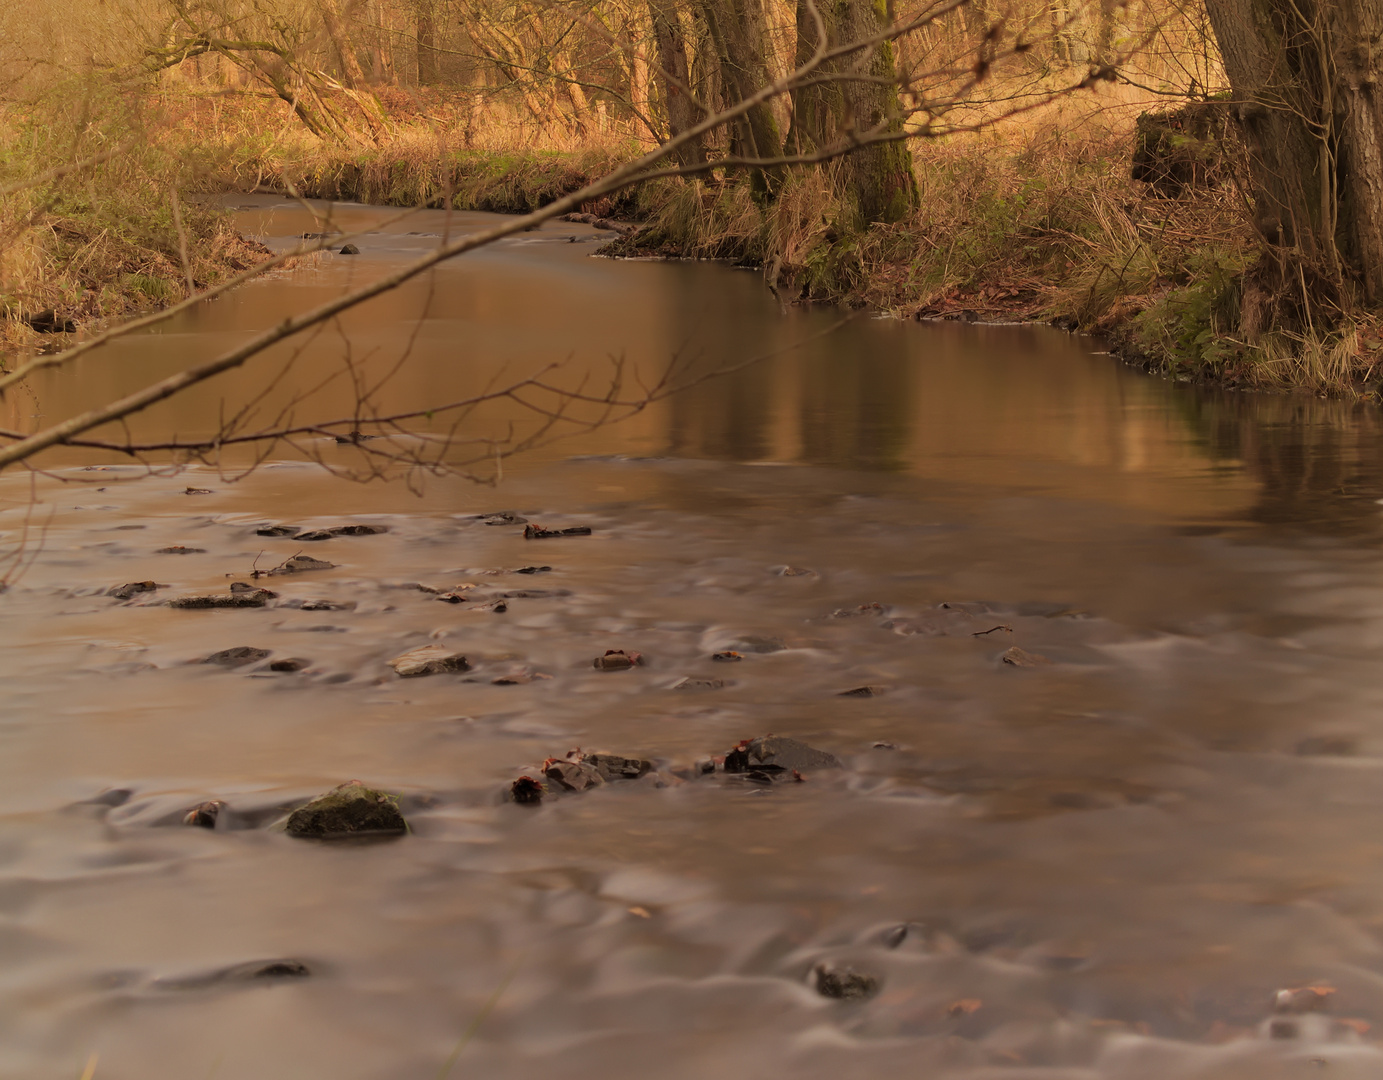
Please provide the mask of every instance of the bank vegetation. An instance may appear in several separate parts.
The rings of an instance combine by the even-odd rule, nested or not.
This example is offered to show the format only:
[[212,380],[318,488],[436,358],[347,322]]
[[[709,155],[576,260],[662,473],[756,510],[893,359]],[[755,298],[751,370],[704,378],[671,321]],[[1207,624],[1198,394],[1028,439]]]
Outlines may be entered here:
[[905,317],[1046,321],[1107,336],[1126,358],[1180,378],[1331,393],[1374,393],[1383,282],[1383,202],[1373,207],[1367,181],[1381,142],[1369,57],[1354,60],[1373,0],[1356,17],[1290,0],[941,0],[246,0],[119,0],[77,11],[44,1],[0,17],[0,334],[11,352],[187,297],[248,267],[263,254],[233,232],[216,196],[251,191],[392,205],[525,212],[558,199],[781,81],[813,56],[836,50],[811,76],[680,145],[656,177],[597,197],[579,209],[640,225],[609,244],[607,254],[723,259],[757,267],[783,301],[864,304]]

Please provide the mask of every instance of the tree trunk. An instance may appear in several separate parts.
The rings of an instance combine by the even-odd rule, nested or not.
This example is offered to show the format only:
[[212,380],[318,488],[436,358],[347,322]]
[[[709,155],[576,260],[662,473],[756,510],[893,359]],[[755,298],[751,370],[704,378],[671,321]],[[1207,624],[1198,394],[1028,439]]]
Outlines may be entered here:
[[319,0],[323,25],[339,57],[343,81],[349,88],[358,89],[365,84],[365,77],[348,30],[337,7],[336,0]]
[[[868,133],[901,133],[892,45],[885,42],[871,50],[852,54],[820,70],[823,74],[867,76],[805,86],[794,94],[790,148],[799,154],[848,143]],[[841,174],[861,225],[902,220],[917,207],[918,194],[909,150],[903,140],[870,143],[845,155]],[[835,0],[817,5],[831,47],[874,37],[888,22],[883,0]],[[818,28],[805,1],[799,0],[797,66],[808,63],[817,46]]]
[[1246,287],[1242,318],[1248,333],[1295,321],[1290,311],[1263,294],[1298,288],[1298,316],[1308,318],[1319,303],[1348,307],[1350,282],[1356,282],[1367,305],[1383,307],[1383,119],[1374,53],[1383,30],[1383,0],[1207,0],[1207,7],[1234,95],[1236,117],[1248,150],[1257,230],[1274,251]]
[[[766,22],[761,0],[699,0],[718,57],[725,96],[729,105],[743,101],[773,80],[767,62],[768,48]],[[777,121],[769,104],[764,102],[756,105],[736,121],[732,132],[731,151],[735,155],[760,158],[781,157],[783,144]],[[753,174],[756,187],[762,194],[776,190],[780,169],[756,169]]]
[[421,86],[437,82],[437,63],[435,17],[433,7],[433,0],[415,0],[416,8],[417,83]]
[[[693,127],[699,118],[690,94],[691,78],[684,33],[674,3],[670,0],[649,0],[649,10],[657,48],[659,70],[655,74],[666,116],[669,138],[674,138]],[[703,141],[699,138],[675,151],[674,162],[685,165],[706,161],[706,151]]]

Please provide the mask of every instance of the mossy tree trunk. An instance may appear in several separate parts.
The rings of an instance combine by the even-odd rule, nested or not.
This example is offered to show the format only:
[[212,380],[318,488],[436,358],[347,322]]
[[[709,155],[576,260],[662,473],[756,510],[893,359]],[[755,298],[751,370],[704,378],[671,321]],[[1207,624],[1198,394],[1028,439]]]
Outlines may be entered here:
[[[691,72],[688,60],[685,36],[675,3],[671,0],[649,0],[649,10],[657,48],[659,70],[655,74],[667,121],[669,138],[675,138],[691,128],[701,118],[691,95]],[[698,139],[678,149],[674,156],[676,163],[686,165],[706,161],[706,150],[702,140]]]
[[[793,122],[788,142],[793,152],[804,153],[851,141],[870,131],[901,134],[893,45],[887,42],[832,63],[826,74],[842,76],[839,80],[804,86],[793,95]],[[843,161],[842,177],[861,224],[901,221],[917,208],[918,193],[909,150],[902,139],[872,143],[848,154]],[[817,6],[829,47],[864,40],[877,35],[888,23],[884,0],[823,0]],[[805,0],[799,0],[797,8],[797,65],[808,63],[818,46],[819,28]]]
[[[1383,307],[1383,106],[1380,96],[1377,55],[1383,35],[1383,0],[1206,0],[1233,94],[1236,117],[1248,150],[1257,228],[1270,254],[1245,287],[1243,323],[1250,334],[1314,315],[1316,321],[1359,300],[1374,308]],[[1295,287],[1301,300],[1285,310],[1279,300]]]
[[[763,0],[697,0],[718,56],[722,89],[728,106],[743,101],[773,81],[767,58],[770,49]],[[736,121],[731,135],[731,152],[736,155],[764,159],[782,157],[783,139],[776,118],[768,102],[760,102]],[[780,169],[754,169],[755,187],[764,195],[777,189]]]

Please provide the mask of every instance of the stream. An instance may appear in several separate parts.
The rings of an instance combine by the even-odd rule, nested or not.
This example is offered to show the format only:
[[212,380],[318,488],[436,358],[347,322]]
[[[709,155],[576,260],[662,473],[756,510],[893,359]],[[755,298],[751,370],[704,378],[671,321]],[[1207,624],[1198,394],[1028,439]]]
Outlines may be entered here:
[[[691,385],[611,424],[588,402],[552,431],[513,397],[477,405],[440,451],[474,478],[403,468],[320,430],[279,444],[260,466],[242,445],[180,472],[99,449],[64,448],[0,479],[0,547],[23,562],[0,604],[0,1078],[288,1080],[462,1077],[962,1077],[974,1080],[1230,1080],[1383,1076],[1383,420],[1365,405],[1207,390],[1131,371],[1087,340],[1045,328],[928,324],[781,306],[756,274],[712,264],[592,259],[602,232],[555,222],[439,267],[313,334],[132,419],[131,440],[212,434],[251,399],[250,424],[355,417],[361,385],[382,412],[427,409],[549,371],[554,385],[635,396],[672,367]],[[3,427],[35,430],[215,355],[494,216],[334,206],[361,254],[319,256],[39,377],[0,403]],[[317,794],[355,778],[398,796],[411,832],[393,840],[318,842],[288,836],[271,823]],[[518,806],[509,785],[576,747],[648,759],[657,773]],[[802,740],[840,760],[791,782],[758,783],[698,765],[767,732]],[[239,228],[280,248],[321,225],[306,207],[271,197],[233,197]],[[168,598],[223,592],[236,580],[276,592],[262,608],[181,611]],[[400,679],[388,661],[427,644],[465,655],[468,671]],[[819,992],[821,970],[868,974],[873,993],[840,1000]],[[259,534],[273,524],[288,532],[367,524],[379,532],[313,541]],[[396,445],[433,446],[450,421],[422,416]],[[186,810],[210,799],[225,803],[215,829],[182,825]],[[237,668],[199,661],[241,645],[269,653]],[[300,553],[333,568],[254,578]],[[1273,1009],[1277,990],[1305,987],[1315,1010]],[[594,667],[607,649],[644,654],[628,671]],[[517,520],[591,534],[528,540]],[[160,588],[117,600],[108,589],[145,580]]]

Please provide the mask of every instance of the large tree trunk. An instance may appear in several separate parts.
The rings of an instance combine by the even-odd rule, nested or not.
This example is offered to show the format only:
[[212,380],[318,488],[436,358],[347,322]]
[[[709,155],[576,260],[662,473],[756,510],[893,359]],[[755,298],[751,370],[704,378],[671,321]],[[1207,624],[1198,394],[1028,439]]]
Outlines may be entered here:
[[[768,61],[768,38],[762,0],[698,0],[720,61],[720,69],[727,105],[743,101],[772,81]],[[730,151],[736,155],[766,159],[781,157],[783,142],[777,121],[769,104],[763,101],[749,109],[734,125]],[[780,169],[756,169],[753,176],[760,192],[776,190]]]
[[320,0],[320,11],[324,27],[339,57],[344,84],[353,89],[358,89],[365,84],[365,75],[357,57],[350,33],[335,0]]
[[[866,52],[853,53],[823,69],[824,74],[865,76],[805,86],[795,93],[789,147],[799,154],[846,144],[868,132],[894,134],[901,133],[892,45],[884,43]],[[842,170],[847,196],[854,202],[860,224],[901,221],[917,207],[918,194],[909,150],[902,139],[868,144],[846,155]],[[831,47],[874,37],[888,22],[883,0],[834,0],[817,5]],[[797,65],[807,64],[818,46],[819,30],[804,0],[798,0],[797,24],[798,28]]]
[[1383,0],[1207,0],[1207,6],[1234,95],[1235,113],[1248,149],[1258,232],[1275,251],[1245,293],[1244,329],[1252,334],[1292,318],[1279,308],[1269,311],[1267,292],[1288,290],[1296,281],[1302,316],[1321,298],[1334,305],[1347,305],[1352,281],[1370,306],[1383,306],[1383,120],[1374,54],[1383,28]]
[[[691,77],[685,38],[675,5],[671,0],[649,0],[649,10],[657,47],[659,69],[655,75],[667,120],[669,138],[674,138],[693,127],[699,119],[690,93]],[[699,138],[678,149],[673,156],[676,163],[686,165],[706,161],[704,141]]]

